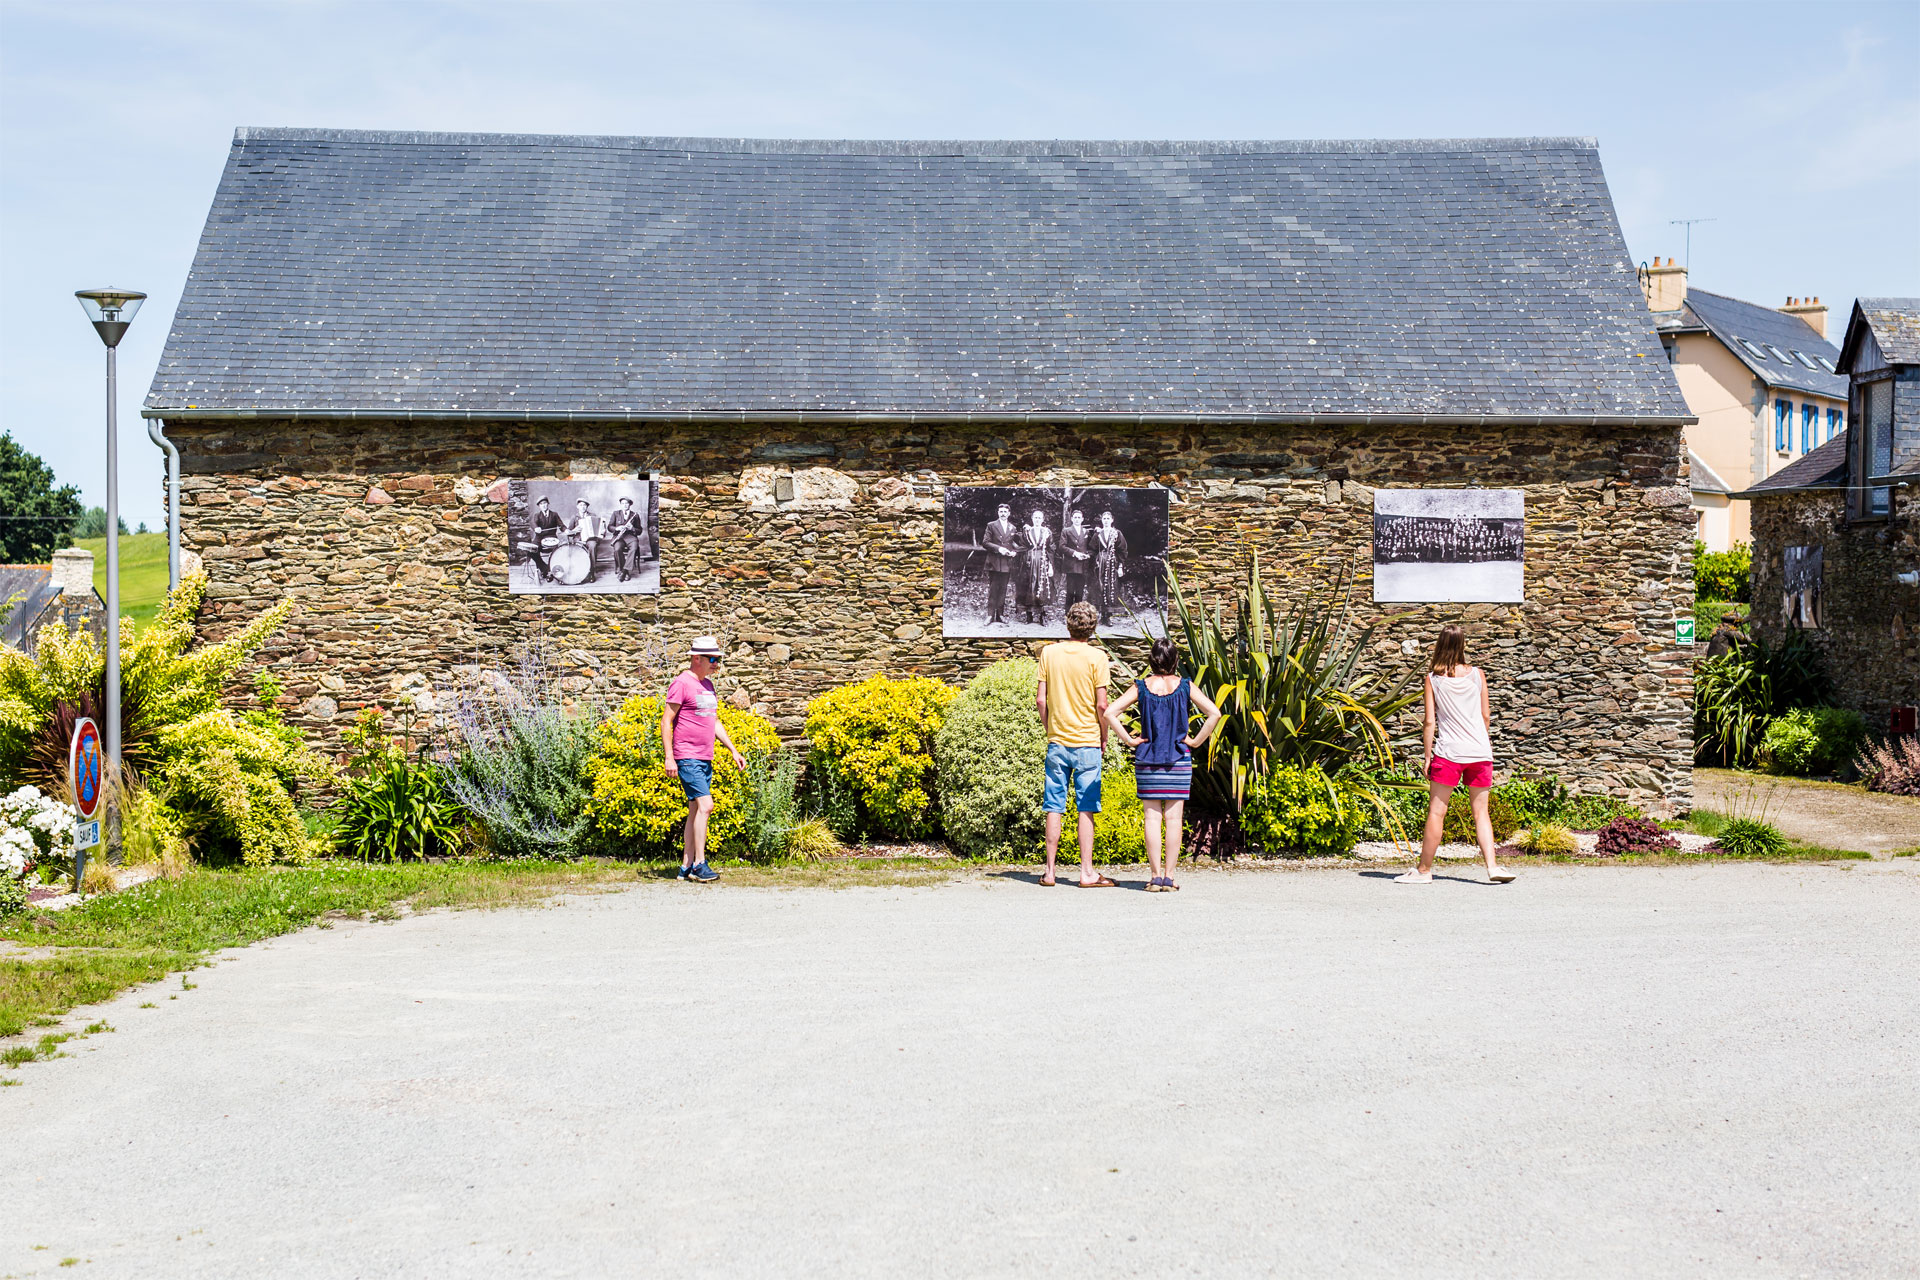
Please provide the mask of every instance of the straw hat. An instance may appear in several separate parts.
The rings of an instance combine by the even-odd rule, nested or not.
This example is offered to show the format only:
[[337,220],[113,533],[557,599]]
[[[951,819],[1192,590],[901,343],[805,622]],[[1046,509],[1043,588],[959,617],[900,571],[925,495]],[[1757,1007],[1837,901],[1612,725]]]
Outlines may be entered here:
[[692,656],[723,657],[723,651],[714,636],[704,634],[693,641],[689,651]]

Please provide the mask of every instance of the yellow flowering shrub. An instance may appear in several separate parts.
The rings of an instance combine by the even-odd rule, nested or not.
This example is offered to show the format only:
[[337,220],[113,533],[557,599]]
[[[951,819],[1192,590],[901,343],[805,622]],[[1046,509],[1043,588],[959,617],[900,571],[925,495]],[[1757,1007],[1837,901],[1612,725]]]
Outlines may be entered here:
[[830,771],[854,793],[863,828],[901,838],[916,838],[936,831],[939,817],[934,802],[933,742],[958,691],[929,678],[874,676],[815,697],[806,708],[805,729],[810,745],[810,768]]
[[[658,697],[635,697],[601,727],[599,744],[587,765],[592,815],[597,831],[629,852],[650,854],[677,852],[688,803],[677,776],[667,773],[660,733],[662,700]],[[717,738],[711,792],[714,803],[708,825],[708,851],[724,855],[743,854],[748,781]],[[780,749],[779,736],[768,719],[721,703],[718,716],[735,745],[746,757],[770,756]]]
[[[176,859],[184,847],[200,854],[235,851],[247,865],[304,861],[319,850],[299,815],[293,796],[303,782],[327,782],[333,771],[271,707],[278,688],[268,681],[262,708],[238,713],[222,704],[222,694],[238,667],[288,618],[294,604],[283,600],[226,640],[193,648],[195,622],[207,589],[207,575],[198,572],[182,579],[151,622],[138,628],[122,647],[122,756],[150,793],[141,812],[160,849]],[[0,648],[0,772],[10,776],[35,771],[36,747],[40,774],[58,776],[65,744],[44,742],[57,702],[76,703],[102,689],[106,655],[90,631],[44,630],[34,656]]]

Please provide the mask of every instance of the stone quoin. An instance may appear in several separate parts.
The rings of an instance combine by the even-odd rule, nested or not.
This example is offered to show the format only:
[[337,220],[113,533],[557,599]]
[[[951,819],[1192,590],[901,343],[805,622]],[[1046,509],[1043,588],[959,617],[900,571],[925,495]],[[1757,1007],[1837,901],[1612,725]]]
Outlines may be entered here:
[[[817,144],[240,130],[147,406],[183,452],[182,537],[211,575],[204,629],[219,635],[286,595],[299,609],[268,651],[297,724],[325,736],[363,705],[432,700],[463,671],[502,662],[537,629],[556,643],[572,691],[608,699],[653,689],[637,651],[714,630],[730,649],[722,691],[797,738],[808,697],[879,670],[958,682],[1029,641],[941,638],[942,496],[948,485],[1160,485],[1171,491],[1172,565],[1199,595],[1220,599],[1255,552],[1286,599],[1322,590],[1351,568],[1353,618],[1381,624],[1371,661],[1390,671],[1417,665],[1441,623],[1462,620],[1492,678],[1500,765],[1679,809],[1690,805],[1692,649],[1674,647],[1675,621],[1693,613],[1685,410],[1627,261],[1591,141],[1555,139],[1421,143]],[[660,476],[661,593],[657,597],[507,595],[507,479]],[[1369,585],[1374,488],[1474,486],[1525,491],[1526,599],[1522,604],[1373,605]],[[1119,657],[1142,666],[1138,643],[1112,641]]]

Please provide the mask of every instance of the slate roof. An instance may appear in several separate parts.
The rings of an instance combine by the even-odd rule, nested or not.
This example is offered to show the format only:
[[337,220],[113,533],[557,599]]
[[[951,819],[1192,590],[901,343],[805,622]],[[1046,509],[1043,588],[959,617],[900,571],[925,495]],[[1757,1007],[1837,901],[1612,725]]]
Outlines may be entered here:
[[[1818,362],[1823,357],[1837,366],[1841,353],[1802,320],[1774,309],[1689,287],[1684,310],[1699,321],[1769,387],[1806,391],[1842,400],[1848,397],[1848,381],[1843,375],[1827,372]],[[1810,369],[1795,358],[1796,351],[1814,360],[1815,368]],[[1739,340],[1753,342],[1761,353],[1758,357]],[[1788,356],[1784,364],[1773,353],[1775,349]]]
[[1844,488],[1847,483],[1847,469],[1846,442],[1850,431],[1844,430],[1837,435],[1746,490],[1732,495],[1736,498],[1748,498],[1793,491]]
[[[1920,364],[1920,298],[1861,298],[1856,300],[1856,313],[1871,330],[1882,356],[1888,365]],[[1852,324],[1850,320],[1848,337],[1852,338]]]
[[1645,312],[1592,139],[1378,142],[807,142],[403,133],[238,129],[147,403],[147,415],[183,419],[223,414],[630,418],[1403,417],[1692,421]]
[[1731,494],[1731,486],[1712,468],[1695,453],[1689,450],[1690,490],[1697,493]]

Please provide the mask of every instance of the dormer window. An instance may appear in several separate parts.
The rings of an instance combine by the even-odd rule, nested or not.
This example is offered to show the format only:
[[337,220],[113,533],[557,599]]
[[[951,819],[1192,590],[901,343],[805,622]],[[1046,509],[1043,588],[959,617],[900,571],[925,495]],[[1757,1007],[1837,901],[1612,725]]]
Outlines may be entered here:
[[1876,381],[1856,384],[1854,419],[1856,441],[1850,451],[1853,477],[1854,513],[1857,517],[1879,517],[1889,515],[1891,506],[1891,489],[1885,486],[1868,487],[1863,483],[1871,476],[1888,474],[1892,467],[1893,425],[1892,421],[1893,381],[1887,377]]

